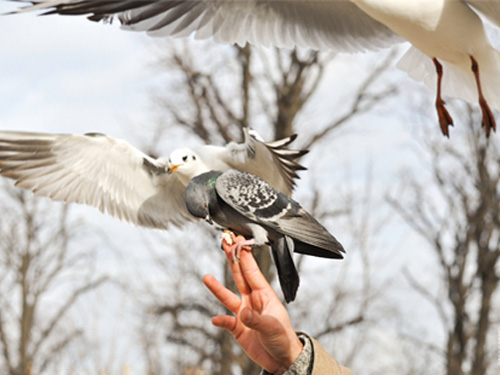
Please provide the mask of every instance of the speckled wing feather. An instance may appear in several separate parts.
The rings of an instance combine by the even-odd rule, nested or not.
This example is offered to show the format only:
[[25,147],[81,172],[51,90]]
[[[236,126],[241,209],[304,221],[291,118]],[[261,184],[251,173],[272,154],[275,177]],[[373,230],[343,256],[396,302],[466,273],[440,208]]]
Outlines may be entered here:
[[277,191],[268,184],[257,177],[251,174],[234,170],[225,172],[218,178],[215,186],[217,193],[224,201],[241,214],[261,225],[293,238],[303,243],[317,247],[326,251],[321,251],[299,246],[295,251],[323,257],[342,258],[343,247],[329,232],[295,201],[284,194]]
[[186,211],[184,195],[185,189],[178,179],[165,173],[165,165],[139,151],[126,142],[101,134],[74,135],[14,132],[0,131],[0,175],[13,179],[18,187],[32,190],[35,194],[45,196],[57,201],[82,203],[92,206],[117,218],[141,226],[164,229],[170,224],[180,225],[195,219]]
[[16,0],[34,4],[20,9],[18,11],[45,10],[45,14],[87,15],[90,20],[97,21],[118,18],[124,28],[148,32],[153,35],[187,36],[194,33],[196,38],[201,39],[213,38],[216,42],[244,44],[248,42],[259,45],[291,48],[295,46],[351,52],[384,48],[401,41],[392,31],[366,14],[350,1],[326,0],[266,0],[113,0]]

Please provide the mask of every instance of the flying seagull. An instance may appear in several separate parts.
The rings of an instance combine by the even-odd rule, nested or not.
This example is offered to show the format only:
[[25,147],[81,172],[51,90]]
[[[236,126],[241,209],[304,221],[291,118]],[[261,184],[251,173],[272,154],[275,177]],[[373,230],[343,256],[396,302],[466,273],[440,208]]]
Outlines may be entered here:
[[487,37],[480,14],[495,25],[500,27],[500,0],[296,0],[292,1],[280,0],[139,0],[13,0],[33,4],[14,11],[19,12],[41,10],[46,14],[85,15],[92,21],[111,21],[115,16],[126,29],[146,31],[153,35],[185,36],[195,33],[195,37],[202,39],[212,37],[217,42],[242,44],[249,42],[258,45],[284,47],[302,46],[317,49],[330,49],[349,52],[386,47],[406,39],[413,45],[398,63],[399,67],[408,72],[411,77],[437,90],[435,104],[442,133],[449,137],[449,126],[453,125],[453,120],[445,107],[443,95],[461,98],[471,103],[478,102],[482,112],[482,123],[488,137],[492,129],[496,131],[496,124],[491,108],[500,109],[500,54],[493,47]]
[[294,186],[294,179],[299,177],[297,171],[306,169],[295,161],[307,150],[291,150],[287,146],[294,141],[296,135],[273,142],[263,142],[253,130],[244,128],[244,142],[240,144],[230,143],[225,147],[213,146],[203,146],[194,151],[190,149],[176,149],[167,157],[153,158],[143,153],[125,141],[97,133],[81,135],[34,133],[0,131],[0,175],[16,180],[16,186],[31,190],[38,195],[46,196],[57,201],[82,203],[98,208],[114,217],[139,226],[166,230],[170,224],[180,226],[195,219],[187,210],[185,200],[186,187],[192,177],[214,169],[222,170],[235,169],[250,172],[260,177],[284,194],[291,194]]
[[280,284],[287,303],[294,301],[299,284],[299,276],[292,257],[293,252],[322,257],[342,259],[345,252],[342,245],[312,216],[290,197],[278,191],[259,178],[251,174],[235,170],[229,170],[225,172],[209,171],[193,178],[189,183],[186,190],[186,201],[188,210],[192,215],[215,223],[236,233],[244,236],[247,240],[233,245],[240,251],[242,246],[270,244]]

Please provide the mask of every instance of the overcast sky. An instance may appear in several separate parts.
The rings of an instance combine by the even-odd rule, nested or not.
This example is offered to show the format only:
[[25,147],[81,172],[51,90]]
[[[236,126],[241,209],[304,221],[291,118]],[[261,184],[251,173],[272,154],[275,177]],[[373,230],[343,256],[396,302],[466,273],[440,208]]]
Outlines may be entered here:
[[[0,17],[0,122],[2,128],[37,130],[56,132],[80,132],[92,130],[112,129],[124,121],[132,123],[141,121],[146,117],[148,101],[147,91],[154,73],[146,67],[152,58],[148,50],[148,38],[145,34],[124,32],[116,25],[111,26],[90,22],[82,17],[39,17],[32,13],[19,15],[5,16]],[[14,8],[16,4],[0,2],[0,14]]]

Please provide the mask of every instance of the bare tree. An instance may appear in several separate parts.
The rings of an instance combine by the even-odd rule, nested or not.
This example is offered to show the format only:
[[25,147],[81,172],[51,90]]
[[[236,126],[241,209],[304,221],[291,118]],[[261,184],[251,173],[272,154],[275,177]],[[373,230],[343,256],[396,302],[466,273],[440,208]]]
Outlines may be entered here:
[[81,228],[77,230],[76,223],[70,223],[67,206],[56,209],[49,207],[50,202],[34,198],[30,194],[6,185],[2,192],[0,226],[0,325],[1,372],[11,375],[27,375],[40,373],[55,365],[54,361],[73,343],[83,337],[83,329],[66,324],[69,311],[82,296],[98,287],[106,281],[106,277],[95,277],[91,255],[83,251],[74,251],[71,246]]
[[487,140],[472,124],[476,122],[469,107],[463,113],[469,124],[468,132],[463,142],[430,141],[428,135],[422,143],[420,159],[424,161],[428,175],[422,173],[416,178],[409,178],[401,184],[401,193],[394,193],[389,200],[392,206],[427,243],[433,254],[439,267],[439,279],[432,286],[426,285],[409,269],[405,269],[405,276],[410,285],[435,308],[445,332],[446,344],[442,351],[445,359],[446,375],[482,375],[495,373],[495,357],[492,333],[494,314],[494,296],[498,294],[500,278],[500,146],[498,139]]
[[[196,135],[201,142],[215,144],[241,140],[243,126],[250,125],[259,129],[271,130],[272,136],[278,138],[294,133],[298,115],[303,112],[316,93],[329,63],[335,61],[335,56],[316,52],[271,50],[265,51],[248,46],[241,48],[213,47],[219,53],[199,54],[195,60],[187,44],[173,46],[161,61],[163,69],[167,69],[174,77],[171,89],[156,98],[169,126],[159,125],[154,132],[156,141],[170,132],[182,132]],[[207,262],[202,263],[205,267],[200,268],[200,254],[220,246],[218,239],[213,237],[213,232],[196,234],[189,235],[197,237],[199,241],[174,243],[163,261],[156,259],[175,286],[168,296],[159,297],[153,286],[149,285],[148,295],[153,296],[153,311],[159,318],[165,328],[167,341],[174,346],[176,366],[168,366],[172,373],[181,373],[188,368],[203,368],[213,374],[257,374],[260,369],[242,353],[228,333],[207,326],[210,317],[222,313],[221,308],[199,285],[202,275],[208,271]],[[307,135],[298,146],[311,147],[330,136],[347,123],[372,110],[396,93],[395,85],[377,86],[392,56],[389,57],[358,82],[356,88],[339,103],[332,103],[331,116],[316,128],[308,130]],[[341,331],[347,327],[364,322],[373,299],[377,297],[377,286],[370,286],[369,257],[365,257],[365,289],[352,298],[362,301],[359,311],[329,318],[317,334],[323,338]],[[326,206],[320,203],[329,193],[316,187],[311,177],[311,185],[315,193],[310,207],[325,223],[350,210],[347,197],[339,197],[339,207]],[[220,256],[209,255],[207,259],[215,273],[222,276],[225,284],[232,288],[232,280],[221,251]],[[271,281],[275,277],[269,250],[262,249],[253,251],[265,276]],[[327,285],[328,304],[332,309],[339,308],[346,299],[347,286],[338,288],[334,295]],[[154,328],[149,327],[143,337],[149,338],[145,344],[147,358],[156,358],[150,354],[156,351],[152,337]],[[150,370],[170,372],[156,361],[150,360]],[[157,154],[159,145],[146,140],[152,154]],[[368,229],[367,223],[358,223],[359,230]],[[203,60],[203,56],[211,56],[210,64]],[[172,275],[173,271],[180,278],[177,282]],[[334,310],[325,310],[325,315]],[[193,277],[198,287],[193,285]]]

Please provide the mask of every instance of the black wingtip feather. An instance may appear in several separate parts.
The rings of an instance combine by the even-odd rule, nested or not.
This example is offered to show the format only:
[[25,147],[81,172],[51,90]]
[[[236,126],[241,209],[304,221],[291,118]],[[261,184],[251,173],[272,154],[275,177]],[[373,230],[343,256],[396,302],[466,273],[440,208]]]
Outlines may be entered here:
[[278,164],[281,168],[283,177],[287,180],[290,190],[297,185],[294,179],[300,178],[295,172],[308,169],[296,161],[309,152],[309,150],[293,150],[286,148],[297,138],[298,134],[292,134],[291,136],[271,142],[265,142],[264,144],[268,149],[280,163]]

